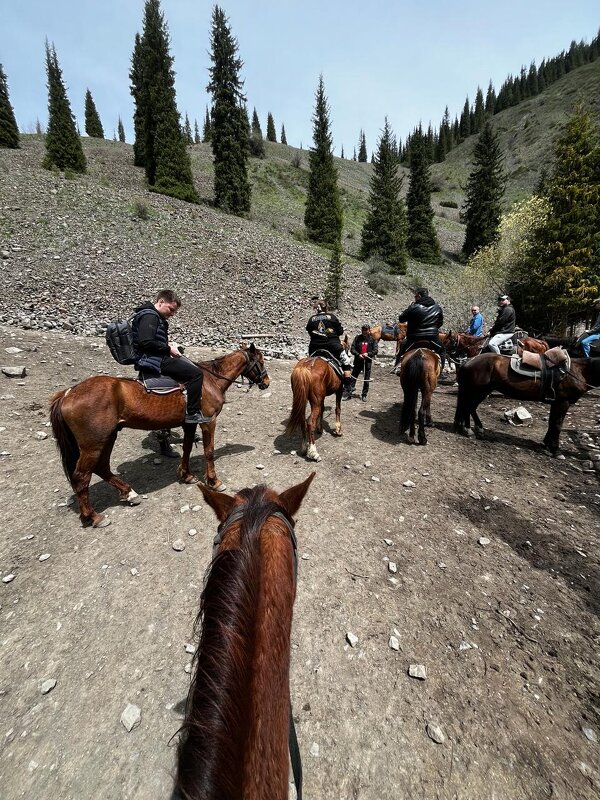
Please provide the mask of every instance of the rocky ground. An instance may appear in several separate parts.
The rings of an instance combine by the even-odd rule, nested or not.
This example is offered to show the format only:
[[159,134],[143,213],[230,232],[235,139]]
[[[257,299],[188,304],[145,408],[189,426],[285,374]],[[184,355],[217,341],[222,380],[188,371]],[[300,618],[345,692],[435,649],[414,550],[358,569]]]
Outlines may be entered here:
[[[595,798],[600,790],[598,689],[600,492],[593,468],[599,449],[600,400],[592,392],[570,411],[563,436],[564,458],[550,459],[539,451],[548,409],[533,403],[531,428],[510,427],[503,418],[511,402],[494,395],[482,408],[487,440],[469,441],[452,433],[455,387],[438,387],[432,404],[436,423],[426,448],[399,444],[397,429],[401,393],[383,358],[367,404],[351,401],[343,406],[344,437],[335,440],[326,430],[318,444],[323,461],[315,466],[294,455],[299,443],[282,435],[290,404],[290,361],[269,360],[270,389],[262,393],[231,387],[216,430],[217,472],[232,490],[263,480],[280,490],[318,471],[298,518],[299,578],[292,639],[291,692],[304,766],[306,798],[444,798],[513,800]],[[180,703],[187,691],[193,621],[217,523],[194,487],[176,483],[174,461],[158,458],[155,439],[144,432],[124,431],[117,441],[112,462],[144,497],[140,507],[123,508],[111,488],[95,482],[91,499],[113,522],[102,530],[82,529],[47,424],[47,396],[96,372],[119,374],[101,339],[62,332],[0,327],[0,365],[27,368],[25,378],[0,377],[0,482],[3,521],[0,543],[0,795],[7,800],[36,797],[46,800],[144,799],[169,798]],[[42,292],[48,288],[27,273],[27,252],[10,251],[24,293]],[[141,720],[129,733],[120,719],[128,703],[138,707]],[[100,242],[89,247],[91,272],[104,260]],[[197,449],[191,464],[200,475],[204,459]],[[45,202],[58,202],[49,185]],[[185,542],[185,550],[172,549],[177,538]]]

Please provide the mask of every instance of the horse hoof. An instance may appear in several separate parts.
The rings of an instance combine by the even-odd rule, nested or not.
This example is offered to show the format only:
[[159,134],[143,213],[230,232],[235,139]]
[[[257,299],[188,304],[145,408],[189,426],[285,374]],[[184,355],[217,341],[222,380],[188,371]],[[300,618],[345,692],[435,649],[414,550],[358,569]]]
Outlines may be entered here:
[[121,498],[120,502],[128,504],[130,506],[135,506],[140,505],[141,501],[141,497],[132,488],[126,496]]
[[475,434],[471,428],[464,428],[463,433],[467,438],[474,438],[476,434]]
[[108,526],[111,524],[111,520],[107,517],[103,516],[105,517],[100,517],[97,521],[92,524],[92,527],[97,528],[103,528]]
[[192,485],[196,484],[200,481],[197,477],[192,474],[189,474],[185,475],[180,475],[180,479],[183,483]]
[[214,491],[219,492],[223,492],[227,490],[226,486],[221,480],[217,479],[212,483],[206,480],[203,481],[204,485]]

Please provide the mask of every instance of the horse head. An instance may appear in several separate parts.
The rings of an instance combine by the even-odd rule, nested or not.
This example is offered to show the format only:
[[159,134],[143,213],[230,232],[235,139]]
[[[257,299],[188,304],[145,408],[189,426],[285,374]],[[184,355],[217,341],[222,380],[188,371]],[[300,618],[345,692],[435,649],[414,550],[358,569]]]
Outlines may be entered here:
[[241,374],[248,379],[251,385],[256,385],[262,390],[267,389],[270,383],[270,379],[264,364],[264,358],[262,353],[253,342],[248,346],[242,344],[239,349],[244,353],[246,360],[246,366]]

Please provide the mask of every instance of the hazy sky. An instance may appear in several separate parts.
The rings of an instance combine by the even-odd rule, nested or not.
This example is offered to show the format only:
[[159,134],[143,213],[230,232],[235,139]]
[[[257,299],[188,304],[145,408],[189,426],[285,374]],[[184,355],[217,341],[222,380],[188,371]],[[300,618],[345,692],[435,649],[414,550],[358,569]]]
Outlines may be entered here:
[[[318,76],[322,72],[330,108],[335,151],[351,157],[361,128],[365,130],[369,152],[374,148],[386,114],[395,132],[403,138],[418,122],[438,124],[447,104],[452,118],[462,110],[466,94],[473,101],[478,84],[485,92],[490,78],[497,90],[507,75],[568,48],[572,39],[590,41],[597,33],[600,21],[599,0],[494,0],[432,0],[417,2],[334,0],[225,0],[221,3],[239,45],[250,115],[255,106],[265,134],[267,112],[273,113],[278,139],[284,122],[289,145],[309,147],[312,141],[311,119]],[[112,136],[120,114],[130,143],[132,139],[132,105],[128,75],[135,34],[141,32],[144,0],[2,0],[0,58],[7,76],[10,96],[21,131],[33,131],[37,117],[45,125],[47,114],[44,38],[54,43],[73,111],[83,132],[84,91],[90,88],[108,138]],[[170,35],[179,111],[202,124],[206,108],[212,4],[196,0],[161,0]]]

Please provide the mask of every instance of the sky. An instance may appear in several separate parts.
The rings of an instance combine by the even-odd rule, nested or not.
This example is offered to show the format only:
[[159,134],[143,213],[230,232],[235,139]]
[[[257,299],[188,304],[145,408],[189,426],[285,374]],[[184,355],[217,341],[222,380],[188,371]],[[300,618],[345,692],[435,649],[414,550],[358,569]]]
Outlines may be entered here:
[[[491,79],[497,91],[507,76],[569,48],[571,40],[591,42],[600,26],[599,0],[431,0],[418,2],[370,0],[222,0],[221,5],[238,42],[249,112],[256,108],[265,135],[267,114],[272,112],[279,140],[282,122],[290,145],[308,147],[312,145],[312,118],[319,75],[323,75],[335,152],[350,158],[364,129],[369,153],[375,148],[386,117],[397,135],[403,139],[420,122],[437,127],[447,104],[452,118],[461,112],[466,96],[473,102],[478,85],[485,91]],[[72,109],[83,133],[85,89],[90,89],[108,139],[122,117],[128,142],[133,142],[133,107],[128,78],[135,34],[142,31],[144,0],[2,0],[0,55],[19,129],[33,133],[37,118],[44,126],[48,117],[44,45],[46,37],[55,46]],[[201,127],[209,99],[207,92],[212,4],[197,0],[162,0],[161,6],[170,35],[179,112]]]

